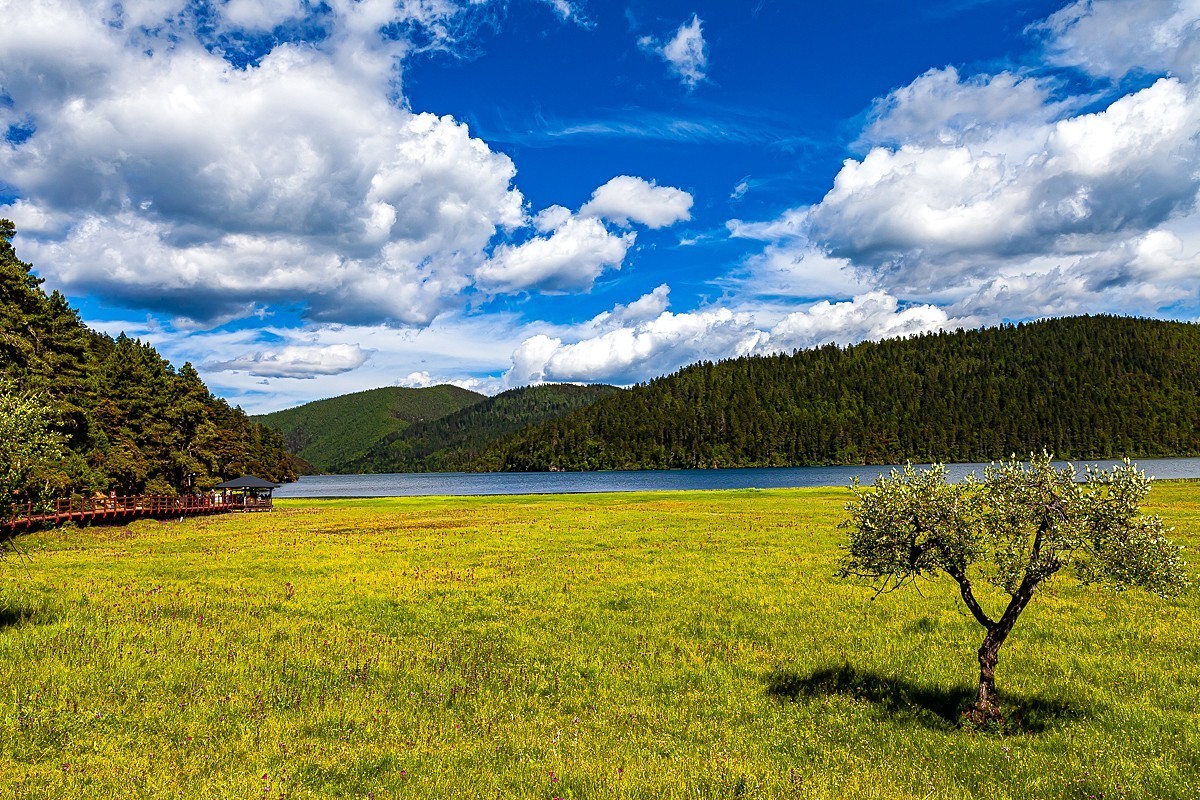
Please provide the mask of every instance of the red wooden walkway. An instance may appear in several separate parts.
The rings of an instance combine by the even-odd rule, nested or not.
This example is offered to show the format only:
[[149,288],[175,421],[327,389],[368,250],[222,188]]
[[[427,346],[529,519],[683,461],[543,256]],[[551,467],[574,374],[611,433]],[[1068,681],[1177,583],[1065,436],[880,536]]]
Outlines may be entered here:
[[271,498],[228,496],[217,497],[194,495],[172,496],[138,495],[134,496],[59,499],[53,510],[36,508],[31,503],[24,506],[13,504],[10,522],[0,522],[0,529],[9,533],[68,522],[84,523],[97,522],[118,522],[139,518],[168,518],[245,511],[269,511],[273,507]]

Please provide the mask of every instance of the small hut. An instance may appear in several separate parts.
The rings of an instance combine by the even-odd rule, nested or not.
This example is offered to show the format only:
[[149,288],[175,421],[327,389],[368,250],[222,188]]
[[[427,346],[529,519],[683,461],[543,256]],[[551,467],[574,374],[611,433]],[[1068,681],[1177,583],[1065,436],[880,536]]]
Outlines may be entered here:
[[282,486],[254,476],[246,475],[218,484],[214,489],[222,491],[222,502],[233,507],[234,511],[271,511],[273,507],[273,490]]

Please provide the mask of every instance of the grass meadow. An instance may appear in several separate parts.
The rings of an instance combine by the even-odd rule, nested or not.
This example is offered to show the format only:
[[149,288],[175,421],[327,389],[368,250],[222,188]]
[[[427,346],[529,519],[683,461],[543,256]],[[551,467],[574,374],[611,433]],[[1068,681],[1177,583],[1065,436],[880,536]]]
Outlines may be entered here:
[[[1002,655],[997,679],[1012,723],[1002,733],[961,729],[957,711],[973,692],[981,630],[965,611],[949,578],[873,600],[868,587],[833,578],[847,489],[483,498],[439,498],[279,502],[276,513],[51,531],[25,536],[0,568],[0,783],[6,797],[419,798],[1192,798],[1200,796],[1200,613],[1194,593],[1168,602],[1135,591],[1119,596],[1062,579],[1048,585],[1024,614]],[[1200,483],[1160,483],[1150,499],[1189,550],[1193,579],[1200,536]]]

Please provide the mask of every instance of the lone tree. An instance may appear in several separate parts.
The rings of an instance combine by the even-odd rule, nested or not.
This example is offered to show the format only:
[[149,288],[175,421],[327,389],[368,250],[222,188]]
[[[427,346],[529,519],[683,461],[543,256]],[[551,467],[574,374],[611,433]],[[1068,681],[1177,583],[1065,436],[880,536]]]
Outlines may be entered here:
[[[919,472],[909,465],[864,489],[855,484],[855,498],[847,505],[849,538],[838,574],[871,579],[878,595],[944,572],[956,581],[965,606],[986,632],[978,653],[980,674],[976,700],[965,716],[974,723],[1000,719],[994,674],[1000,649],[1039,586],[1069,566],[1080,582],[1105,584],[1118,592],[1135,585],[1165,598],[1177,594],[1188,586],[1180,549],[1166,538],[1160,518],[1139,512],[1151,486],[1144,473],[1127,463],[1109,470],[1088,469],[1081,482],[1074,467],[1056,468],[1047,453],[1023,463],[1016,459],[987,467],[982,481],[973,476],[957,484],[948,483],[944,465]],[[999,588],[1011,598],[998,616],[988,614],[977,596],[973,580],[982,580]]]

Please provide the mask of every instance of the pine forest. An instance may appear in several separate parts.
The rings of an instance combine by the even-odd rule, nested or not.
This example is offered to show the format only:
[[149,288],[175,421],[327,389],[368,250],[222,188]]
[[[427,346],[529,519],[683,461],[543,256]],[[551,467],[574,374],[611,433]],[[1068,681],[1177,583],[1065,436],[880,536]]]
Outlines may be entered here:
[[[2,424],[12,429],[0,444],[8,502],[40,501],[47,498],[110,491],[122,494],[169,494],[210,487],[224,479],[247,473],[277,481],[294,480],[295,473],[279,432],[251,422],[244,412],[211,394],[190,363],[176,369],[149,344],[122,334],[114,338],[88,329],[60,292],[46,293],[29,265],[19,260],[11,244],[15,231],[11,222],[0,219],[0,402],[6,412]],[[18,452],[41,443],[35,458]]]

